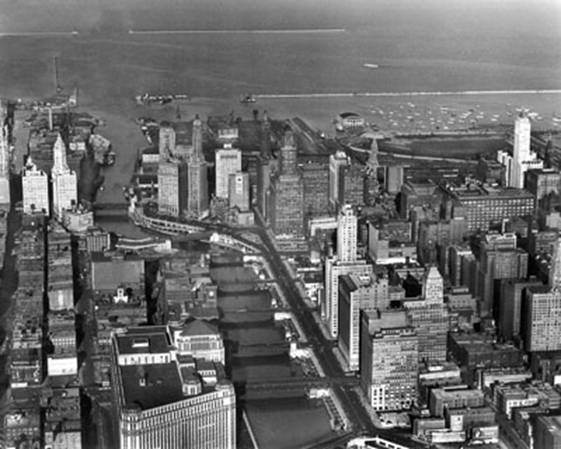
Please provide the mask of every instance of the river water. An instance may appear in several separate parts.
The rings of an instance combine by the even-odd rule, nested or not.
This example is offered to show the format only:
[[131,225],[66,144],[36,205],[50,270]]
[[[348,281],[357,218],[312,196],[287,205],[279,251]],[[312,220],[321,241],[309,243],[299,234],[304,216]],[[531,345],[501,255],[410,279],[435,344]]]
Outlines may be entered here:
[[[270,293],[263,290],[250,292],[249,289],[254,288],[256,277],[251,269],[240,266],[229,266],[211,269],[211,275],[219,284],[219,307],[221,311],[221,326],[227,345],[233,350],[230,362],[234,382],[253,381],[261,381],[301,375],[301,367],[290,359],[283,329],[274,324]],[[329,417],[321,402],[308,400],[304,397],[246,399],[244,406],[253,430],[260,447],[268,449],[285,449],[300,448],[331,435]],[[268,344],[269,350],[262,347]]]

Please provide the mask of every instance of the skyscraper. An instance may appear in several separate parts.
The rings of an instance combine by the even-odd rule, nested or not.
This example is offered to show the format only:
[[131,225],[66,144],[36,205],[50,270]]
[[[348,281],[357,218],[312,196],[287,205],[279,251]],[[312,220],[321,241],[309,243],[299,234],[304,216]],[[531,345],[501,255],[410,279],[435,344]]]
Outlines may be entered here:
[[404,311],[366,312],[362,311],[361,315],[360,346],[360,384],[372,408],[377,411],[388,411],[407,410],[417,401],[418,348],[418,340],[415,330],[410,324]]
[[302,238],[304,234],[303,199],[303,183],[302,176],[297,167],[297,160],[296,162],[297,151],[292,131],[288,130],[285,133],[281,150],[280,169],[278,174],[271,181],[270,213],[268,214],[273,231],[277,237],[280,236],[292,238]]
[[525,349],[530,352],[543,351],[557,351],[561,350],[561,238],[558,238],[554,248],[553,254],[550,265],[548,284],[547,286],[528,287],[527,292],[525,328]]
[[208,211],[209,203],[208,190],[207,166],[202,149],[202,122],[197,114],[193,123],[192,140],[193,151],[187,161],[188,169],[188,190],[187,210],[186,215],[193,218],[199,218],[205,215]]
[[181,161],[169,159],[171,160],[160,160],[158,167],[158,209],[160,213],[177,217],[181,215],[185,212],[187,204],[187,164]]
[[43,212],[47,217],[50,213],[49,200],[48,177],[43,171],[39,170],[32,160],[31,156],[29,156],[22,173],[23,212],[27,214],[35,212]]
[[166,122],[162,122],[159,129],[159,143],[158,141],[160,158],[166,160],[171,157],[174,153],[176,145],[176,133],[172,125]]
[[337,235],[337,253],[335,257],[326,259],[325,266],[325,304],[322,313],[327,321],[329,329],[333,338],[339,337],[339,280],[340,276],[349,274],[362,275],[373,275],[373,269],[371,265],[367,264],[365,260],[358,260],[356,248],[357,246],[357,218],[351,206],[346,205],[342,209],[338,218]]
[[508,157],[505,158],[503,162],[507,167],[507,183],[509,187],[524,188],[524,175],[527,170],[532,169],[539,169],[543,168],[543,161],[539,160],[536,154],[530,150],[531,138],[531,124],[529,119],[526,114],[521,114],[516,118],[514,128],[514,137],[512,161],[511,165]]
[[249,210],[249,173],[238,172],[229,175],[228,195],[229,201],[229,207],[232,208],[237,207],[241,211],[245,211]]
[[404,301],[404,307],[407,312],[411,325],[415,328],[418,340],[418,353],[420,362],[442,362],[446,360],[447,336],[450,326],[449,312],[444,302],[443,281],[442,277],[436,267],[432,266],[426,271],[423,282],[423,297]]
[[217,149],[215,153],[215,167],[216,185],[215,192],[216,198],[228,199],[229,179],[230,175],[241,171],[242,165],[242,155],[240,149],[228,148]]
[[331,155],[329,161],[329,202],[330,208],[334,211],[338,209],[340,198],[340,194],[343,184],[344,169],[348,164],[348,159],[346,154],[342,151],[337,151],[336,153]]
[[389,287],[387,278],[374,275],[363,275],[348,274],[339,277],[339,299],[338,303],[339,325],[339,346],[346,361],[348,370],[356,372],[359,368],[360,313],[360,310],[366,311],[385,310],[389,305]]
[[351,262],[357,260],[357,218],[351,205],[344,205],[341,209],[338,217],[337,236],[337,257],[340,262]]
[[161,325],[135,328],[128,328],[125,332],[112,335],[112,385],[115,402],[117,427],[121,449],[173,449],[181,447],[190,447],[204,449],[234,449],[236,445],[236,400],[233,385],[221,376],[213,363],[204,363],[204,375],[197,370],[197,364],[192,358],[176,355],[169,330]]
[[77,195],[77,180],[76,173],[69,169],[66,158],[66,146],[59,133],[53,149],[53,157],[54,161],[51,173],[53,186],[53,210],[55,217],[61,220],[65,210],[68,210],[77,205],[78,196]]
[[10,150],[8,138],[8,131],[7,124],[5,127],[2,106],[0,103],[0,181],[0,206],[8,206],[10,203]]

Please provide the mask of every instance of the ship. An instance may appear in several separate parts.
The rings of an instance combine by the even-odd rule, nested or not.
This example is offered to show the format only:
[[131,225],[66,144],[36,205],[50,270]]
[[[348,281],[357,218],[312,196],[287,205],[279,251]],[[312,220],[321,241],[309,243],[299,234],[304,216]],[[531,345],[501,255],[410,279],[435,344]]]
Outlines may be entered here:
[[174,101],[182,100],[187,101],[191,98],[186,94],[169,94],[155,95],[147,93],[142,94],[144,95],[136,95],[135,99],[138,105],[149,105],[153,103],[161,104],[162,105],[170,103]]
[[366,63],[362,65],[364,66],[363,67],[371,69],[375,69],[379,68],[379,65],[377,64],[370,63]]
[[245,95],[241,97],[240,102],[243,103],[247,104],[252,103],[256,103],[257,100],[256,99],[252,94],[245,94]]

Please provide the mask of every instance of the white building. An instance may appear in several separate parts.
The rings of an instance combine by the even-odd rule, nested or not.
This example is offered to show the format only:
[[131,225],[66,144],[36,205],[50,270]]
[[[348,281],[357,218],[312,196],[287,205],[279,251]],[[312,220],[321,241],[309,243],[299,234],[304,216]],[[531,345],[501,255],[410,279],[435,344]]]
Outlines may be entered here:
[[240,149],[228,148],[221,149],[218,149],[215,154],[215,163],[216,185],[215,193],[216,197],[227,199],[228,197],[229,181],[229,176],[241,171],[242,167],[242,155]]
[[531,124],[529,119],[525,114],[521,114],[515,121],[514,132],[513,153],[511,157],[506,151],[499,151],[497,157],[498,161],[506,168],[505,174],[507,186],[511,187],[520,188],[524,188],[524,176],[525,172],[531,169],[543,169],[543,161],[539,160],[536,153],[530,150],[531,136]]
[[339,214],[337,230],[337,257],[340,262],[354,262],[357,258],[357,218],[351,205],[343,205]]
[[23,207],[23,212],[27,214],[43,211],[46,215],[50,215],[48,188],[48,177],[43,171],[39,170],[30,157],[29,157],[23,170],[22,177]]
[[61,136],[59,134],[54,145],[53,154],[54,162],[51,174],[53,186],[53,214],[61,221],[65,210],[70,210],[77,205],[78,200],[77,183],[77,177],[75,172],[69,169],[66,158],[66,148]]

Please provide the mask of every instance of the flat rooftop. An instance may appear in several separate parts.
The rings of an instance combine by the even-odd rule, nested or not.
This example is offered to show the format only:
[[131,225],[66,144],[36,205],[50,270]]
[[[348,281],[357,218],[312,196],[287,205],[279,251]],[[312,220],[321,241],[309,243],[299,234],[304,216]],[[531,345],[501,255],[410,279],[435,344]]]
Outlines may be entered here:
[[175,362],[159,364],[120,366],[123,389],[125,406],[137,406],[142,410],[146,410],[157,407],[180,401],[185,398],[182,391],[182,381],[177,366]]

